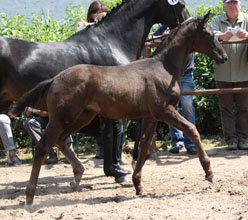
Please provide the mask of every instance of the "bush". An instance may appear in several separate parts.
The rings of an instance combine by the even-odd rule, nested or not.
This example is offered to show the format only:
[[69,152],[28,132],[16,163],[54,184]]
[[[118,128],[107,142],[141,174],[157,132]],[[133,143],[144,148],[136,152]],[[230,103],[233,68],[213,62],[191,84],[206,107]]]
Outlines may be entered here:
[[[50,40],[53,41],[60,41],[69,37],[77,31],[79,21],[86,18],[86,13],[81,6],[66,6],[65,18],[57,21],[52,17],[47,17],[43,14],[34,13],[33,17],[29,23],[26,20],[25,15],[18,14],[12,17],[8,17],[3,13],[0,14],[0,35],[5,37],[16,38],[27,40],[46,42]],[[194,96],[194,102],[196,109],[196,114],[197,126],[201,134],[205,135],[212,134],[221,133],[221,128],[220,115],[218,107],[218,103],[215,95],[210,95],[206,96]],[[196,53],[195,56],[195,68],[194,72],[196,87],[198,89],[207,89],[215,87],[213,65],[212,60],[204,55]],[[21,116],[16,122],[16,127],[14,130],[14,137],[19,147],[32,145],[31,139],[23,128],[23,124],[25,117]],[[198,15],[204,15],[211,8],[211,18],[223,12],[221,1],[215,8],[204,5],[200,5],[195,11],[191,11],[191,13],[194,17]],[[157,134],[158,139],[168,139],[168,126],[161,123],[158,123]],[[135,122],[132,121],[126,131],[126,140],[133,140],[135,135]],[[96,141],[92,138],[88,138],[80,134],[79,137],[79,146],[86,142],[93,145]],[[122,0],[103,0],[107,5],[109,9],[116,6]],[[151,33],[156,29],[157,25],[154,25],[151,31]]]

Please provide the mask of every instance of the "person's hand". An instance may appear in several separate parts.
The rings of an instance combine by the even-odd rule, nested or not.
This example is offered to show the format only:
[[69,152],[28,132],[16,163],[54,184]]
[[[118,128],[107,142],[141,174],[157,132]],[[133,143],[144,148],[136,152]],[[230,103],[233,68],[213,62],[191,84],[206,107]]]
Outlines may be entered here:
[[37,110],[37,114],[42,117],[44,117],[48,116],[48,112],[46,111]]
[[162,34],[163,35],[168,35],[170,32],[169,27],[167,27]]
[[224,32],[224,33],[219,35],[218,39],[221,41],[227,41],[234,35],[229,31],[228,31]]
[[16,116],[10,111],[7,113],[10,118],[11,119],[15,119]]
[[32,114],[34,113],[32,108],[30,107],[26,107],[24,111],[25,115],[28,116],[34,115]]
[[248,32],[247,32],[244,30],[239,30],[236,34],[239,38],[244,39],[248,38]]

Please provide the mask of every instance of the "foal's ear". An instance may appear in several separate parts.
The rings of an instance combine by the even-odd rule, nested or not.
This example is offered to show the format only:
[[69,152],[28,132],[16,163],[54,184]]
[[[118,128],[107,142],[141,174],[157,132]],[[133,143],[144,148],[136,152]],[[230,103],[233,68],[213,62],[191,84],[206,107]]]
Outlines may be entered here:
[[201,21],[200,20],[199,28],[202,29],[203,29],[204,25],[208,22],[210,15],[211,10],[209,10],[203,17]]
[[207,22],[209,19],[211,10],[210,10],[204,15],[203,22],[206,23],[207,23]]

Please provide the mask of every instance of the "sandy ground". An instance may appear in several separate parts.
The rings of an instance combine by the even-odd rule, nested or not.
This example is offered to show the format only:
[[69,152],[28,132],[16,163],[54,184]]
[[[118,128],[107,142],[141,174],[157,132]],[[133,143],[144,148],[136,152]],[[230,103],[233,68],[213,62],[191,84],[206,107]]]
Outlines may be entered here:
[[[188,156],[185,151],[176,156],[166,152],[158,153],[156,159],[147,161],[143,171],[144,196],[136,196],[131,180],[131,175],[129,175],[129,181],[121,185],[114,182],[114,178],[108,178],[103,175],[102,161],[91,158],[80,159],[86,168],[78,192],[72,192],[69,183],[72,178],[72,170],[70,165],[62,163],[53,166],[43,165],[40,175],[34,203],[31,207],[25,205],[25,188],[30,175],[31,165],[26,164],[16,167],[0,166],[0,220],[18,219],[33,220],[49,219],[58,220],[83,219],[92,220],[113,219],[117,220],[130,219],[141,220],[152,219],[156,220],[165,219],[198,219],[235,220],[248,219],[248,151],[229,152],[224,149],[208,150],[215,176],[213,184],[204,180],[204,173],[196,156]],[[131,158],[124,154],[125,169],[131,169]]]

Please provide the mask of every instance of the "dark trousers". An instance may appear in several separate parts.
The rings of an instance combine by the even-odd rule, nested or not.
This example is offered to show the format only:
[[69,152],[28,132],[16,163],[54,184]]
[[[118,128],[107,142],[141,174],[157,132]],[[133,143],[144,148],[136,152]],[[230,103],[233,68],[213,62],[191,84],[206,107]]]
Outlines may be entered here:
[[120,162],[121,158],[121,152],[120,147],[122,132],[122,121],[120,120],[116,120],[105,118],[101,118],[101,122],[102,134],[104,149],[104,170],[105,174],[109,173],[111,169],[115,167]]
[[141,136],[142,123],[142,119],[137,119],[136,122],[135,136],[135,140],[133,154],[133,160],[137,160],[138,156],[138,152],[139,148],[138,148]]
[[[222,94],[218,95],[219,105],[221,115],[222,127],[225,140],[228,143],[237,143],[243,140],[248,139],[248,93],[235,93],[231,94]],[[230,82],[226,82],[216,81],[216,88],[235,88],[248,87],[248,81],[234,83]]]

